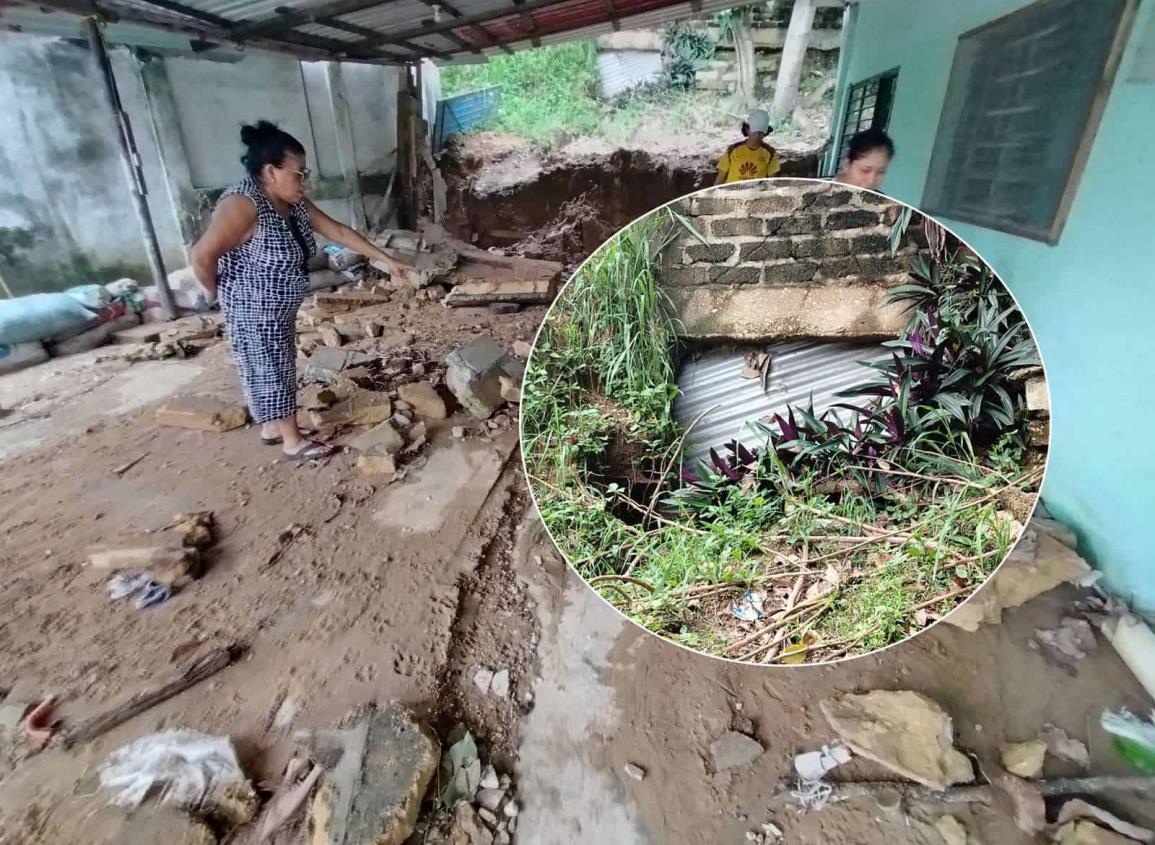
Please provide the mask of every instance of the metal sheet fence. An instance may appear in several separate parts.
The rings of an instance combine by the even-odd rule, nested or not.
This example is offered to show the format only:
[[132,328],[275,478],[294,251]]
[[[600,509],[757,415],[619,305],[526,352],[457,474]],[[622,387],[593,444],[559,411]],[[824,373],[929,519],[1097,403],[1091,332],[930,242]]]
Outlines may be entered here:
[[452,134],[486,126],[495,118],[501,99],[499,85],[481,89],[438,100],[432,137],[433,151],[435,153],[443,149],[448,138]]
[[889,349],[877,344],[815,342],[808,341],[773,344],[764,349],[772,355],[767,391],[762,390],[761,379],[742,378],[743,350],[712,349],[683,364],[677,379],[681,393],[675,401],[673,410],[678,421],[687,426],[703,413],[713,408],[694,428],[687,439],[684,453],[688,464],[706,456],[710,447],[719,447],[735,439],[751,447],[762,444],[747,424],[774,413],[785,413],[788,407],[809,404],[812,398],[817,414],[842,401],[837,394],[870,379],[872,372],[863,362],[878,363],[890,357]]

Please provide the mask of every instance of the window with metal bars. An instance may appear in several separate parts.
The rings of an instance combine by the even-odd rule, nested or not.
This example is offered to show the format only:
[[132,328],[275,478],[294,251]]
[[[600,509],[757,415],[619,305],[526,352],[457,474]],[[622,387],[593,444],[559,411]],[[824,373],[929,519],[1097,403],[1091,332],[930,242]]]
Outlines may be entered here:
[[835,175],[841,165],[849,140],[860,131],[875,128],[887,131],[889,124],[898,72],[897,68],[855,83],[848,90],[841,131],[828,161],[827,176]]
[[1136,0],[1042,0],[959,36],[921,207],[927,212],[1050,243],[1058,239],[1092,141],[1133,15]]

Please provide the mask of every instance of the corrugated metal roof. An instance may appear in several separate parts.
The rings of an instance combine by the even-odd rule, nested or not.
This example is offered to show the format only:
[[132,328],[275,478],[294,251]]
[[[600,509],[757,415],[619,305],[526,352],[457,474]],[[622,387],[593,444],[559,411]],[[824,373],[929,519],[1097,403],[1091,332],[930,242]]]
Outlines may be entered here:
[[771,366],[767,389],[763,393],[761,379],[742,378],[744,349],[711,349],[682,365],[677,382],[682,394],[675,400],[673,411],[678,421],[687,426],[708,409],[718,406],[695,426],[687,438],[685,456],[689,462],[703,457],[711,447],[719,447],[736,438],[747,446],[762,445],[746,424],[774,413],[785,413],[790,406],[807,406],[813,398],[815,412],[820,413],[845,400],[835,395],[869,379],[871,372],[862,362],[875,363],[888,359],[890,352],[880,345],[804,341],[774,344],[757,348],[771,353]]
[[629,50],[599,52],[597,56],[600,96],[607,98],[614,97],[639,85],[659,78],[662,73],[662,57],[658,52]]
[[[285,7],[285,0],[100,0],[99,8],[111,22],[106,35],[111,41],[149,46],[159,40],[137,28],[141,25],[173,35],[173,44],[188,47],[188,39],[199,39],[199,54],[212,53],[211,43],[232,42],[293,53],[307,59],[325,58],[386,63],[405,62],[422,55],[446,60],[464,59],[479,51],[488,56],[503,48],[519,48],[593,36],[620,27],[651,26],[692,14],[706,14],[741,5],[745,0],[705,0],[698,4],[665,0],[523,0],[453,0],[448,5],[429,0],[309,0]],[[85,0],[12,0],[0,5],[0,26],[45,34],[71,34],[77,28],[65,22],[93,12]]]

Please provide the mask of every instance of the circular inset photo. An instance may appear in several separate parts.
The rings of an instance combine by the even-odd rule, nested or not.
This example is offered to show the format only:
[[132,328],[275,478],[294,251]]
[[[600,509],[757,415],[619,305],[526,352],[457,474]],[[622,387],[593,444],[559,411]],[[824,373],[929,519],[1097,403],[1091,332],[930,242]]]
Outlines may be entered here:
[[595,591],[631,620],[676,644],[718,657],[761,664],[815,664],[861,655],[902,641],[947,616],[987,580],[1013,547],[1034,507],[1045,469],[1048,433],[1046,387],[1037,348],[1025,317],[994,271],[949,230],[913,209],[872,192],[817,180],[775,179],[716,186],[681,199],[635,221],[606,242],[578,269],[547,314],[528,362],[522,393],[522,438],[525,467],[538,509],[560,552]]

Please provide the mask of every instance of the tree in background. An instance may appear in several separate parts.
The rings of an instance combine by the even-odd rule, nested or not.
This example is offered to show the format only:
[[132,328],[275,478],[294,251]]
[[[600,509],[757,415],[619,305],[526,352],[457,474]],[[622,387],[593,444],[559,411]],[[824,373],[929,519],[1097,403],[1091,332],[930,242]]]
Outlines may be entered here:
[[784,44],[775,90],[772,111],[775,116],[781,119],[789,119],[794,113],[797,103],[804,62],[811,32],[813,28],[816,10],[816,0],[795,0]]

